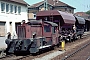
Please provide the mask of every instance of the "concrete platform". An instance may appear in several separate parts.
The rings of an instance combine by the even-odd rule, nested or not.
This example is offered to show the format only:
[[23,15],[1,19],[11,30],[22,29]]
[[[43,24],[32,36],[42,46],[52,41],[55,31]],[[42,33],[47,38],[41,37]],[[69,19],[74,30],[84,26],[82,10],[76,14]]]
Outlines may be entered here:
[[61,54],[62,54],[66,51],[56,51],[52,53],[51,53],[40,58],[31,59],[34,60],[50,60]]

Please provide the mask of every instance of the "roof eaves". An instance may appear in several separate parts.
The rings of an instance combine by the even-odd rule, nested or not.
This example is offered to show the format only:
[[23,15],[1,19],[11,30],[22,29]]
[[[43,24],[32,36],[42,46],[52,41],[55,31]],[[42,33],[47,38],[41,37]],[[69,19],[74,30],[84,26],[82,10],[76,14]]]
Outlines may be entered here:
[[71,7],[72,8],[77,9],[61,1],[58,1],[66,5],[67,6]]
[[71,6],[68,5],[66,6],[74,9],[77,9]]
[[[38,7],[43,4],[44,4],[44,0],[42,3],[36,6],[37,7]],[[48,4],[52,6],[54,6],[52,4],[48,3],[46,4]]]
[[41,1],[43,2],[36,6],[37,7],[38,7],[44,3],[45,2]]
[[66,6],[52,6],[55,7],[68,7]]
[[[43,4],[43,1],[40,2],[35,4],[34,4],[28,7],[30,8],[37,7]],[[37,4],[38,4],[38,5],[37,6]],[[35,5],[36,5],[36,6],[35,7]]]
[[20,4],[25,5],[30,5],[24,1],[23,2],[12,0],[0,0],[2,1],[11,2]]
[[49,3],[49,5],[53,6],[55,5],[53,5]]

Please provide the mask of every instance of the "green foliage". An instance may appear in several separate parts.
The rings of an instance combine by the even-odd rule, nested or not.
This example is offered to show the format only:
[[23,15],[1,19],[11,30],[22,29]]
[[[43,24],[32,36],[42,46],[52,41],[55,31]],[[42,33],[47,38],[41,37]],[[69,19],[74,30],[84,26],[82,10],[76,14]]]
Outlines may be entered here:
[[88,14],[89,14],[90,16],[90,10],[85,13]]

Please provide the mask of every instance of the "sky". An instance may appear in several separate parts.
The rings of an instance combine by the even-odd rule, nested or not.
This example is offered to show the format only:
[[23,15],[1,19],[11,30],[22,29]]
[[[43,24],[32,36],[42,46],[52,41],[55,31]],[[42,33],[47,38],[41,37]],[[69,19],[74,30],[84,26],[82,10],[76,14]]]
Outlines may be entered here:
[[[85,12],[89,10],[90,10],[90,1],[88,0],[58,0],[61,1],[71,6],[76,8],[75,11],[76,12]],[[44,1],[42,0],[23,0],[26,2],[30,5],[32,5],[41,1]]]

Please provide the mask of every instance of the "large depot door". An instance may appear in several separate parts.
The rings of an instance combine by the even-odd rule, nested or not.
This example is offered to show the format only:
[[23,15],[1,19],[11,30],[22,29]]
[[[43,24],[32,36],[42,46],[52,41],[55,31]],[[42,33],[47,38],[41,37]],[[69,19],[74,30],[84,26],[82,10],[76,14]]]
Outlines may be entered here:
[[0,36],[5,36],[5,22],[0,22]]

